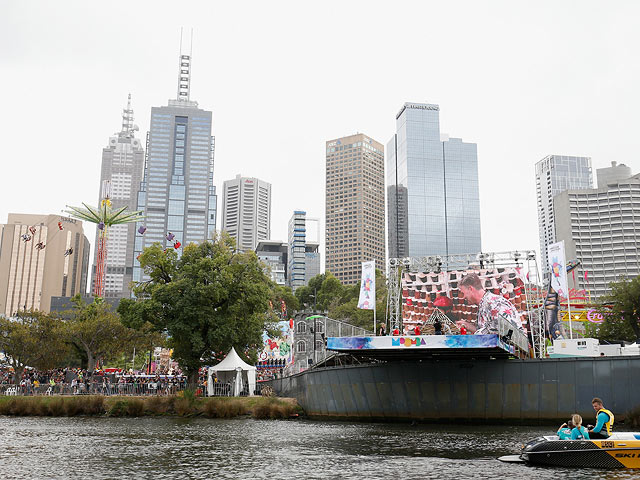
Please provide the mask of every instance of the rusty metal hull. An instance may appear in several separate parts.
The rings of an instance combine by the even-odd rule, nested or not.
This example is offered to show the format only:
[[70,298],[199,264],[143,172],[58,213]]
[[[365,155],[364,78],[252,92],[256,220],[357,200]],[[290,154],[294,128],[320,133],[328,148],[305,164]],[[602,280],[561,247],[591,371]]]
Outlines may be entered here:
[[640,357],[609,357],[535,360],[425,360],[318,368],[269,382],[280,396],[295,397],[308,415],[315,417],[384,421],[425,421],[534,424],[567,419],[570,414],[579,413],[586,419],[595,416],[590,401],[596,396],[603,398],[607,407],[619,417],[640,404]]

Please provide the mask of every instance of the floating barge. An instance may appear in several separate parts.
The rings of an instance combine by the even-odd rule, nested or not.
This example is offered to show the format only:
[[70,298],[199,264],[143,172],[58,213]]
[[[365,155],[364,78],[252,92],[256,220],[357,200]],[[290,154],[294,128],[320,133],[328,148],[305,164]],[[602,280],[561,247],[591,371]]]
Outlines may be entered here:
[[415,337],[339,337],[327,339],[327,348],[337,353],[309,370],[269,382],[278,395],[295,398],[310,417],[373,421],[408,421],[534,424],[563,421],[572,413],[579,413],[586,419],[594,416],[590,400],[596,396],[604,399],[608,408],[619,418],[640,404],[640,356],[563,358],[559,359],[524,359],[510,358],[512,345],[507,344],[497,335],[427,335]]

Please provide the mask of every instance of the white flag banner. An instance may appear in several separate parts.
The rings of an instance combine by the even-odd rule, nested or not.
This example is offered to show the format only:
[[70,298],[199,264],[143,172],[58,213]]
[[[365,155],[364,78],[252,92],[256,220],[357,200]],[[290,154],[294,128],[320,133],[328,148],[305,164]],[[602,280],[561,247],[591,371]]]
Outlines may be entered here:
[[548,250],[548,261],[551,272],[550,279],[552,288],[562,297],[568,298],[568,289],[566,265],[564,241],[560,241],[549,245]]
[[358,309],[364,309],[375,310],[375,261],[369,261],[367,262],[362,262],[361,286],[358,304]]

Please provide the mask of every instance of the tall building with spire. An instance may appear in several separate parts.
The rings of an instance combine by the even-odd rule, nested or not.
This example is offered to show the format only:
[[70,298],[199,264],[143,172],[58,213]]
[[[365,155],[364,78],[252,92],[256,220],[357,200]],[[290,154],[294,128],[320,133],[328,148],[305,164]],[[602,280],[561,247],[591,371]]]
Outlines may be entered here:
[[142,273],[137,257],[149,245],[158,242],[165,248],[175,248],[179,250],[190,243],[198,243],[210,238],[215,229],[217,204],[216,190],[213,184],[214,142],[212,135],[212,112],[198,108],[198,103],[190,99],[191,64],[191,54],[182,53],[182,44],[179,57],[177,99],[168,101],[168,106],[152,107],[150,128],[147,134],[146,154],[143,180],[138,194],[137,209],[144,211],[145,220],[137,224],[134,253],[134,281],[142,281]]
[[[129,94],[126,109],[123,110],[121,131],[110,138],[108,144],[103,150],[98,205],[106,198],[110,199],[114,210],[124,207],[135,209],[137,202],[137,192],[142,178],[144,162],[144,150],[140,140],[134,136],[139,127],[133,123],[134,119],[133,110],[131,106],[131,95]],[[105,298],[124,298],[130,296],[130,283],[133,277],[133,255],[135,234],[136,228],[135,224],[124,224],[110,227],[107,232],[109,246],[106,258],[105,291]],[[96,281],[97,248],[94,256],[92,280],[92,292]],[[100,232],[96,231],[96,246],[98,243],[98,236]]]

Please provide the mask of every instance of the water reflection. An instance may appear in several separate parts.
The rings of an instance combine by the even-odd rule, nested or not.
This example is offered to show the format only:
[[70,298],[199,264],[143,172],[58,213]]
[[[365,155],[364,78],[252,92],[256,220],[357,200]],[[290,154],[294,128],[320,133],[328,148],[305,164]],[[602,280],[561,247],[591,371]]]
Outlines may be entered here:
[[86,418],[18,418],[0,417],[0,472],[4,478],[56,478],[73,477],[96,478],[193,478],[308,479],[402,478],[406,479],[443,478],[530,478],[553,479],[569,477],[573,479],[592,478],[622,479],[635,478],[637,472],[539,468],[497,462],[496,457],[517,452],[523,441],[550,431],[531,427],[444,426],[329,423],[306,421],[260,421],[249,419],[219,420],[151,418],[128,419]]

